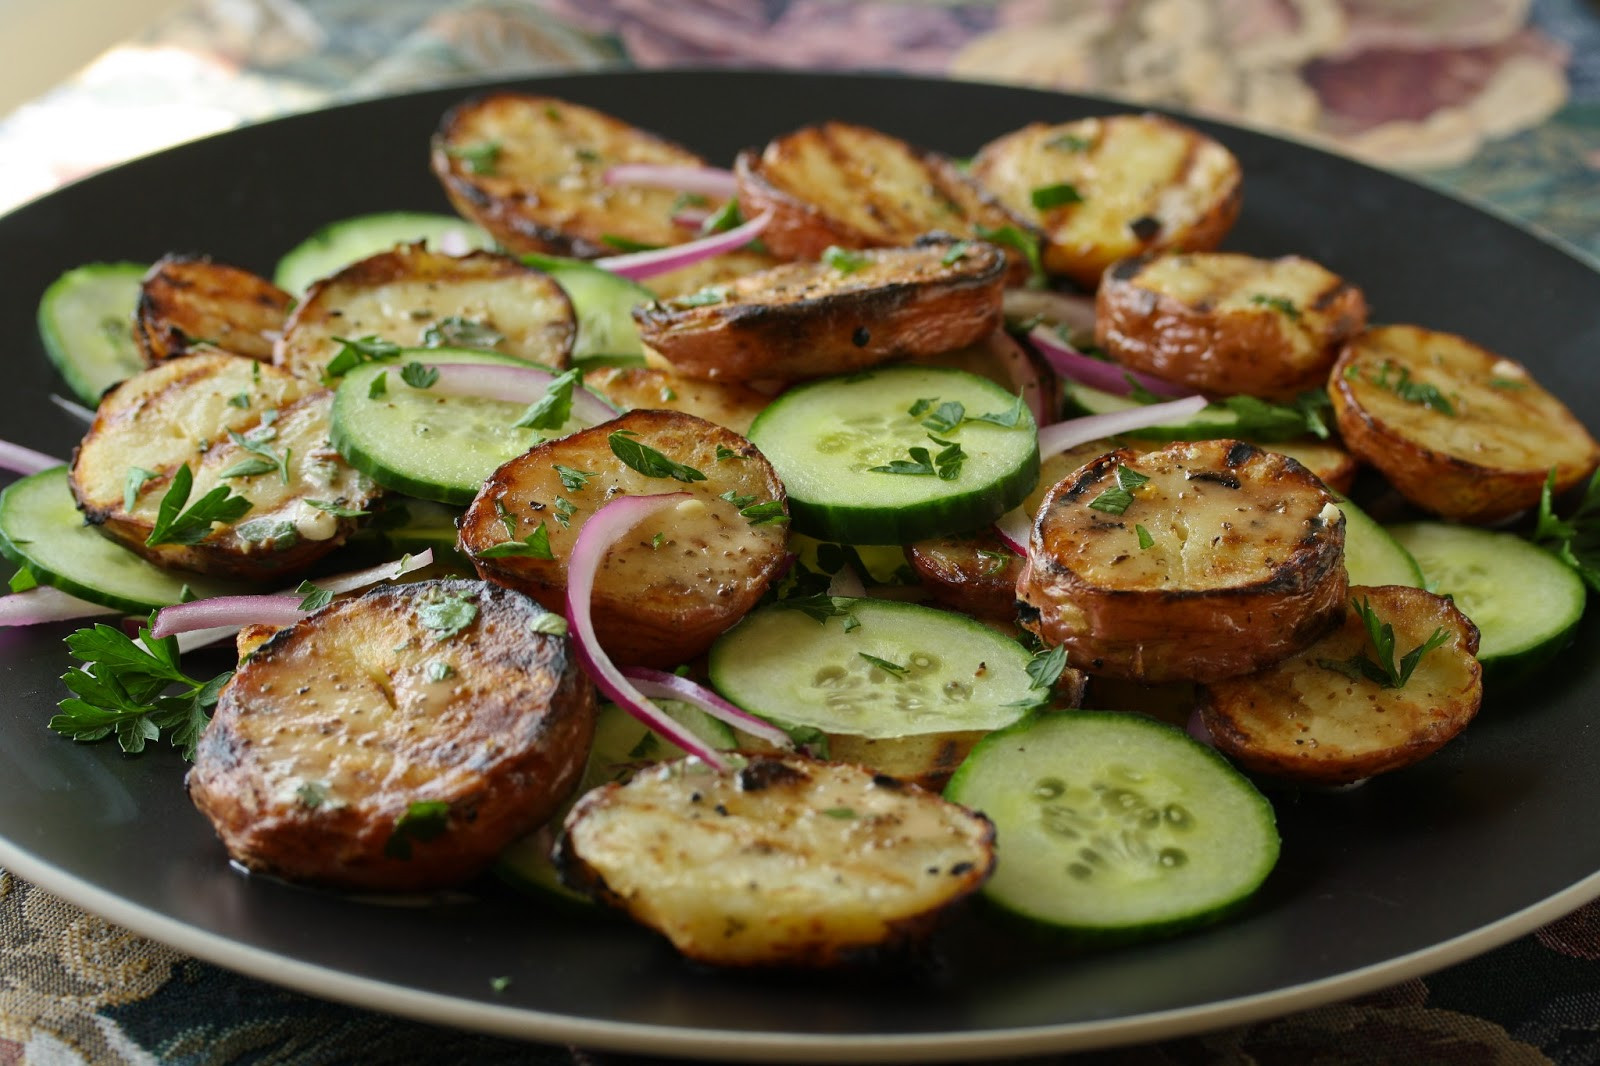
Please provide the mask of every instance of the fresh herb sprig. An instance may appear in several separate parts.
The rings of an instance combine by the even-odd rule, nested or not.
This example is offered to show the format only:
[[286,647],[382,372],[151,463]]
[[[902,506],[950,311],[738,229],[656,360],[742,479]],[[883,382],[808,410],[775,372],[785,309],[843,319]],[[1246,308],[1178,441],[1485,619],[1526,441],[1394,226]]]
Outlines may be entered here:
[[1088,508],[1119,516],[1124,514],[1134,501],[1133,492],[1148,482],[1149,478],[1127,466],[1118,465],[1115,476],[1117,487],[1101,493],[1088,503]]
[[74,695],[61,701],[48,726],[58,733],[83,742],[96,741],[115,734],[123,751],[134,755],[165,731],[169,741],[188,761],[193,759],[196,745],[231,671],[203,681],[190,676],[179,667],[177,638],[153,639],[148,623],[140,629],[138,643],[116,628],[100,623],[67,636],[66,645],[83,664],[67,671],[61,679]]
[[699,470],[672,460],[659,451],[633,439],[638,435],[632,431],[620,430],[611,433],[607,438],[613,454],[626,465],[647,477],[672,479],[685,483],[689,483],[706,480],[706,475]]
[[583,368],[574,367],[565,371],[551,380],[541,398],[530,405],[514,424],[515,427],[548,430],[558,429],[571,419],[573,389],[582,384]]
[[232,524],[252,509],[252,503],[242,496],[235,496],[227,486],[217,486],[185,510],[193,485],[193,474],[185,463],[177,469],[159,506],[157,516],[145,545],[151,547],[166,543],[189,545],[197,544],[207,536],[215,523]]
[[374,335],[367,335],[356,339],[334,336],[333,340],[341,345],[340,351],[326,365],[322,373],[323,384],[332,385],[337,378],[366,363],[392,360],[399,356],[401,349],[399,345]]
[[1577,573],[1591,589],[1600,592],[1600,470],[1596,471],[1587,484],[1582,499],[1572,513],[1565,520],[1555,514],[1554,499],[1557,471],[1552,467],[1542,490],[1533,540],[1549,549]]
[[1317,659],[1317,665],[1342,674],[1354,680],[1367,679],[1386,689],[1403,687],[1410,679],[1422,657],[1447,642],[1451,634],[1443,627],[1437,627],[1425,641],[1404,654],[1396,661],[1396,637],[1393,626],[1379,617],[1367,597],[1358,600],[1352,599],[1351,607],[1361,618],[1375,657],[1363,651],[1345,660]]

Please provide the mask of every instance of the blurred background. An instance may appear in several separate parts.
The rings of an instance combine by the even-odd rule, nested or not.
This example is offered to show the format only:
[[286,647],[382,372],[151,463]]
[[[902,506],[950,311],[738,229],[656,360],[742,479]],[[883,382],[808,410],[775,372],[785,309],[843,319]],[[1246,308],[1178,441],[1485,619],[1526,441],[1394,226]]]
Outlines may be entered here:
[[366,96],[489,78],[623,66],[761,66],[818,69],[885,69],[1098,93],[1217,116],[1321,143],[1493,202],[1600,257],[1600,8],[1590,0],[186,0],[0,0],[0,39],[30,44],[10,49],[0,86],[0,211],[102,166],[242,123]]

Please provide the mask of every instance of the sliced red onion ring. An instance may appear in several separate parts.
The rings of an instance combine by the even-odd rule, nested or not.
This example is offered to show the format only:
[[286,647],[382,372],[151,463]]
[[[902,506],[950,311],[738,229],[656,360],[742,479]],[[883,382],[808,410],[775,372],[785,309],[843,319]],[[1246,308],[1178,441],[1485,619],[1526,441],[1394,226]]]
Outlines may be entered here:
[[1027,557],[1027,543],[1031,533],[1032,519],[1024,508],[1018,507],[1001,516],[995,523],[994,530],[1006,547],[1016,554],[1023,557]]
[[152,638],[159,639],[196,630],[216,628],[233,625],[263,624],[281,626],[290,625],[302,619],[309,613],[300,609],[303,596],[273,594],[210,597],[168,607],[158,611],[151,629]]
[[1042,460],[1098,438],[1151,427],[1193,416],[1209,405],[1203,396],[1191,396],[1186,398],[1165,403],[1141,406],[1126,410],[1068,420],[1043,427],[1039,433],[1039,446]]
[[1109,363],[1083,354],[1062,340],[1055,332],[1044,326],[1036,326],[1028,335],[1028,339],[1041,353],[1057,373],[1086,386],[1123,397],[1134,391],[1133,382],[1156,395],[1178,397],[1189,395],[1192,390],[1128,368],[1116,363]]
[[697,240],[653,250],[609,257],[594,260],[593,265],[632,280],[640,280],[687,266],[741,247],[757,237],[771,221],[772,213],[768,210],[756,218],[730,230]]
[[31,475],[45,470],[64,465],[63,461],[23,446],[0,440],[0,469],[23,475]]
[[1007,289],[1003,295],[1003,312],[1008,321],[1026,320],[1040,318],[1066,327],[1070,334],[1079,338],[1093,338],[1096,314],[1095,297],[1086,295],[1065,293],[1043,289]]
[[25,591],[0,596],[0,627],[24,626],[118,613],[113,609],[87,602],[55,588],[41,585]]
[[622,672],[598,643],[590,607],[596,575],[610,547],[646,518],[693,496],[689,493],[681,492],[657,495],[617,497],[597,510],[583,525],[569,556],[566,613],[572,642],[580,664],[604,695],[657,733],[720,772],[730,769],[725,757],[654,706]]
[[732,198],[737,192],[736,177],[731,171],[713,167],[637,163],[613,165],[604,172],[603,181],[609,185],[633,185],[674,190],[724,199]]
[[1006,369],[1013,392],[1020,394],[1034,418],[1036,425],[1042,426],[1049,421],[1050,415],[1047,409],[1045,383],[1036,365],[1019,343],[1003,330],[997,330],[983,344]]
[[[433,550],[429,548],[395,561],[373,567],[317,579],[318,587],[336,594],[351,592],[382,581],[392,580],[433,563]],[[231,637],[238,633],[245,623],[241,622],[185,631],[177,634],[179,651],[185,653]]]
[[701,208],[685,208],[672,215],[673,223],[685,229],[697,232],[711,215],[711,211]]
[[845,564],[832,575],[828,589],[828,596],[840,597],[859,598],[866,596],[866,590],[862,579],[851,565]]
[[1191,738],[1209,747],[1215,747],[1215,742],[1209,729],[1206,724],[1199,708],[1197,707],[1192,710],[1187,722],[1186,731]]
[[690,679],[669,672],[640,667],[629,667],[621,670],[622,676],[635,683],[642,695],[655,699],[676,699],[693,705],[707,714],[752,736],[787,749],[793,749],[794,743],[787,733],[770,723],[747,712],[726,700],[712,690]]
[[95,417],[94,411],[74,401],[53,393],[49,397],[50,401],[62,410],[87,425],[91,425]]
[[[556,375],[547,370],[534,366],[515,366],[504,364],[422,364],[439,371],[439,377],[428,391],[441,396],[474,397],[517,403],[530,404],[542,398]],[[599,396],[580,387],[572,390],[572,412],[578,418],[592,424],[599,424],[617,418],[618,411]]]

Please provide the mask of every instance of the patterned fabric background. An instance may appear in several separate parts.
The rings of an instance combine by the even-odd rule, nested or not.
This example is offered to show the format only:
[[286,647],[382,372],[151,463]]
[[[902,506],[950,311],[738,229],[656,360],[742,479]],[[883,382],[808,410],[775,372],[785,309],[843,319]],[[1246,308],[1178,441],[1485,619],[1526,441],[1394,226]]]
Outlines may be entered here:
[[[611,66],[756,65],[813,69],[893,69],[1100,92],[1206,112],[1326,144],[1496,204],[1600,260],[1600,8],[1579,0],[532,0],[206,0],[186,7],[139,39],[112,50],[76,77],[0,121],[0,208],[118,160],[241,123],[343,100],[463,80]],[[524,1064],[645,1063],[639,1058],[520,1044],[397,1020],[307,998],[200,963],[121,929],[0,871],[0,1063],[298,1063],[427,1061]],[[1130,1065],[1403,1063],[1600,1063],[1600,903],[1481,958],[1361,999],[1197,1038],[1041,1061]]]

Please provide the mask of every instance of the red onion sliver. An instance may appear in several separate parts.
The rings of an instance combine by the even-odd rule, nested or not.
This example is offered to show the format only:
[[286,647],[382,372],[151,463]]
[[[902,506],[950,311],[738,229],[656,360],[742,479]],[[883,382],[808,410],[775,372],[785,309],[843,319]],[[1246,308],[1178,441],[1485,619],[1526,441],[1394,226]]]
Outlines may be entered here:
[[1042,427],[1039,433],[1039,444],[1041,460],[1082,444],[1099,438],[1151,427],[1193,416],[1209,405],[1203,396],[1192,396],[1183,399],[1069,420]]
[[87,602],[53,587],[39,586],[26,591],[0,596],[0,627],[24,626],[118,613],[113,609]]
[[829,596],[838,597],[861,598],[866,596],[866,590],[862,579],[850,564],[845,564],[832,576],[827,592]]
[[383,581],[392,580],[429,565],[433,562],[433,548],[427,548],[422,551],[379,566],[317,579],[314,583],[320,588],[337,594],[353,591]]
[[1000,539],[1011,551],[1020,556],[1026,557],[1028,553],[1027,546],[1031,534],[1032,520],[1027,511],[1021,506],[1008,512],[995,522],[994,530]]
[[1197,706],[1189,716],[1186,727],[1186,731],[1191,738],[1209,747],[1215,747],[1215,742],[1209,729],[1206,724],[1199,708]]
[[770,723],[747,712],[726,700],[712,690],[690,679],[668,672],[642,667],[629,667],[622,670],[622,675],[636,684],[641,694],[654,699],[676,699],[693,705],[707,714],[752,736],[787,749],[793,749],[794,743],[787,733]]
[[697,232],[711,215],[708,210],[697,208],[686,208],[679,211],[672,216],[673,223],[683,228]]
[[[439,372],[439,378],[427,391],[439,396],[475,397],[515,403],[531,404],[544,396],[550,383],[557,375],[536,366],[515,366],[503,364],[422,364]],[[572,393],[572,411],[575,416],[593,425],[616,419],[618,411],[599,396],[582,388],[573,388]]]
[[597,510],[584,524],[575,541],[568,562],[566,612],[572,643],[580,664],[601,691],[616,704],[672,743],[720,772],[730,769],[725,757],[658,710],[621,671],[597,641],[590,607],[596,575],[610,547],[646,518],[693,495],[681,492],[658,495],[617,497]]
[[0,440],[0,469],[23,475],[31,475],[49,469],[65,465],[63,461],[23,446]]
[[1017,341],[1003,330],[997,330],[984,344],[987,349],[1006,367],[1013,391],[1021,395],[1025,404],[1033,415],[1036,425],[1044,425],[1050,419],[1046,404],[1046,389],[1042,376],[1032,360]]
[[233,625],[263,624],[281,626],[290,625],[306,617],[308,613],[300,609],[301,596],[276,594],[210,597],[168,607],[158,611],[151,629],[152,638],[159,639],[196,630],[216,628]]
[[773,216],[770,210],[755,219],[727,231],[700,239],[664,248],[609,257],[594,260],[593,265],[632,280],[640,280],[687,266],[742,247],[763,232]]
[[1028,335],[1028,339],[1037,348],[1058,374],[1089,387],[1124,397],[1133,391],[1133,381],[1155,395],[1178,397],[1188,395],[1192,390],[1128,368],[1116,363],[1110,363],[1085,355],[1066,343],[1050,329],[1038,325]]
[[1007,289],[1003,295],[1003,307],[1006,318],[1011,321],[1039,318],[1065,327],[1072,336],[1092,338],[1095,331],[1096,307],[1095,296],[1066,293],[1043,289]]
[[613,165],[604,172],[603,181],[609,185],[632,185],[668,189],[726,199],[732,198],[737,192],[736,176],[730,171],[714,167],[635,163]]

